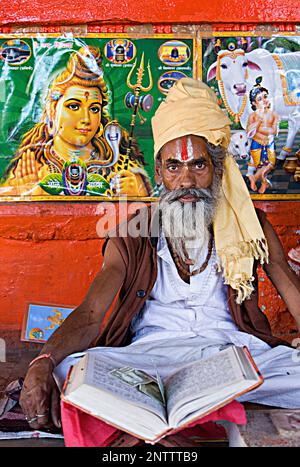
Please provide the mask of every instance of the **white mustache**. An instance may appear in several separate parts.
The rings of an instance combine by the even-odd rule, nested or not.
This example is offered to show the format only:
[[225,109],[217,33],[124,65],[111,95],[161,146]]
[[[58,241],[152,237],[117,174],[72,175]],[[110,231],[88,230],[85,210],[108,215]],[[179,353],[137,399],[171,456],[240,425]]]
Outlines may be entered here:
[[212,190],[208,189],[198,189],[194,188],[186,189],[179,189],[172,191],[167,191],[164,187],[161,194],[161,200],[163,200],[169,202],[177,201],[180,198],[184,196],[189,196],[187,195],[193,196],[199,199],[199,201],[201,200],[212,199],[213,195]]

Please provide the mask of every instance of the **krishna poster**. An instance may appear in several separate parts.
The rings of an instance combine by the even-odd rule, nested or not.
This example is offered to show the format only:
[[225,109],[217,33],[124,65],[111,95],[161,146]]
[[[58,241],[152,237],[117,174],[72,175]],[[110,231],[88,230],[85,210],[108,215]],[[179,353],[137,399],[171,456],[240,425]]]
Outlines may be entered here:
[[235,157],[253,199],[296,199],[300,197],[300,36],[294,33],[284,35],[266,33],[265,35],[251,32],[245,33],[220,32],[201,36],[200,43],[201,78],[214,90],[221,106],[232,122],[229,152]]

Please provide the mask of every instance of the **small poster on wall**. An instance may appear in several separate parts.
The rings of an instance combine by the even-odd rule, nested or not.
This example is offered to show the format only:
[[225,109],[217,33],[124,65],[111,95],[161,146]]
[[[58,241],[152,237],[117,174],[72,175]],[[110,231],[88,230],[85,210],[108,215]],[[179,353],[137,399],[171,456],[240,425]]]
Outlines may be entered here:
[[72,307],[31,303],[27,308],[24,315],[21,336],[21,340],[40,343],[45,343],[56,329],[59,327],[76,306]]
[[165,35],[130,39],[126,35],[89,34],[81,36],[50,34],[0,36],[0,200],[73,200],[96,199],[103,200],[126,197],[136,199],[156,197],[154,177],[153,144],[151,126],[151,119],[158,106],[175,82],[182,77],[195,77],[195,38],[188,36],[176,38]]
[[202,78],[215,92],[224,111],[232,121],[232,135],[229,151],[234,155],[252,196],[259,199],[287,199],[300,198],[300,36],[295,33],[280,35],[220,32],[213,35],[201,36],[200,67]]

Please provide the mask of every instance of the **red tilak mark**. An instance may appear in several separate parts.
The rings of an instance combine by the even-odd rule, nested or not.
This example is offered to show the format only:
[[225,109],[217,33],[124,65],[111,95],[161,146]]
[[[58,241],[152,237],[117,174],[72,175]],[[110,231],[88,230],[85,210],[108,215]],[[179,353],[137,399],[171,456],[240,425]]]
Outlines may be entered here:
[[84,95],[85,95],[85,99],[88,100],[89,96],[89,92],[86,91]]
[[189,160],[188,159],[187,144],[187,140],[186,136],[182,138],[182,152],[181,157],[183,161]]

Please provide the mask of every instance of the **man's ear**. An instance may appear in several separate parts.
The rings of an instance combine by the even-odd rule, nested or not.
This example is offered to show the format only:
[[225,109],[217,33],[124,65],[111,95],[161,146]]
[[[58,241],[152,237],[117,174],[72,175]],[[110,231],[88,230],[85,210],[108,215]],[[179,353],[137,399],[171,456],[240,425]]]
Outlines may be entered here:
[[160,186],[162,183],[163,182],[162,177],[162,167],[160,155],[158,155],[156,159],[155,166],[155,181],[158,186]]

